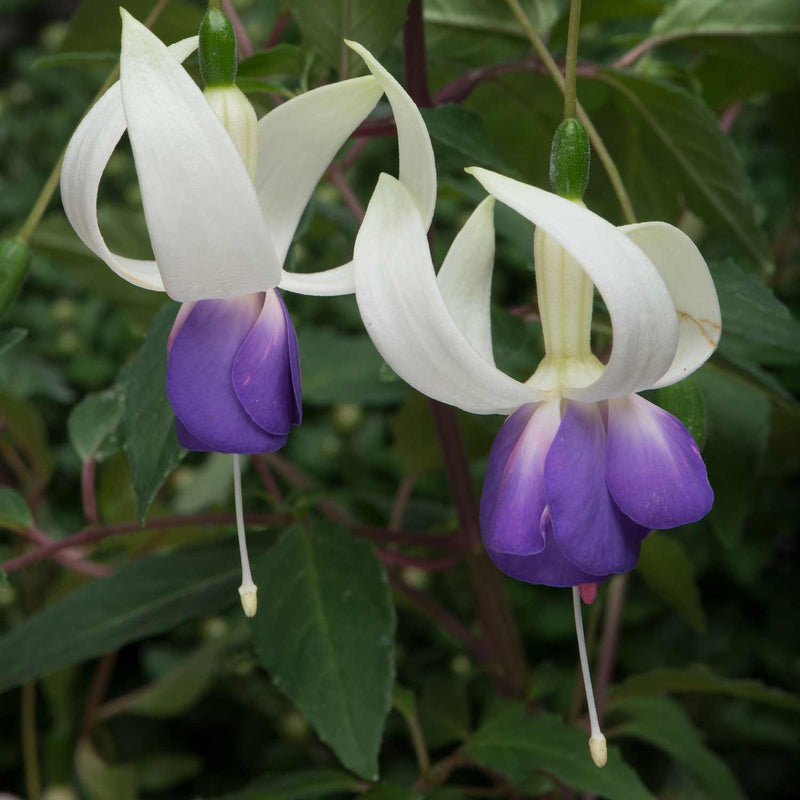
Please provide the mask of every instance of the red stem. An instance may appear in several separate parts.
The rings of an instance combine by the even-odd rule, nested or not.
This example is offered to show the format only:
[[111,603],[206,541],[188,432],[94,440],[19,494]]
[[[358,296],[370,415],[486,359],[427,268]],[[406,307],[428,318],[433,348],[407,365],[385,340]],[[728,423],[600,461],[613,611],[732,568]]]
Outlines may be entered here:
[[425,36],[422,0],[410,0],[408,7],[406,24],[404,25],[403,38],[405,81],[406,90],[418,106],[425,108],[433,106],[429,88],[427,68],[427,59],[425,53]]
[[254,49],[245,28],[234,7],[231,0],[222,0],[222,4],[224,12],[230,22],[235,34],[239,51],[240,58],[247,57],[253,54]]
[[283,33],[291,18],[291,12],[285,11],[279,14],[271,31],[265,43],[265,48],[270,48],[276,45],[279,41]]
[[81,473],[81,492],[83,509],[86,517],[90,523],[95,524],[98,522],[98,518],[95,487],[96,462],[93,457],[83,462]]
[[[53,558],[63,566],[76,572],[93,577],[102,577],[110,574],[114,571],[105,565],[92,562],[81,557],[78,553],[66,552],[58,552]],[[32,527],[22,534],[36,544],[41,545],[43,549],[60,542],[53,539],[38,528]],[[17,558],[25,558],[24,555]],[[41,552],[37,550],[32,552]]]

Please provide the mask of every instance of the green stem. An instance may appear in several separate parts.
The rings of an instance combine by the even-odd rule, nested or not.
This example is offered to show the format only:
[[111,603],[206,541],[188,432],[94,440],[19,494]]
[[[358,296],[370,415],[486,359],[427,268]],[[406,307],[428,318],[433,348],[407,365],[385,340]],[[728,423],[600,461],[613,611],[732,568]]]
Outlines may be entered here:
[[[65,147],[53,168],[40,194],[17,235],[21,239],[28,243],[45,212],[59,183],[61,169],[66,148]],[[88,106],[87,113],[119,77],[119,63],[110,73]],[[168,0],[158,0],[145,21],[145,26],[149,28],[154,24],[168,3]]]
[[21,707],[21,732],[26,790],[27,800],[41,800],[41,789],[36,724],[36,682],[30,681],[22,686]]
[[576,113],[577,98],[576,89],[576,74],[581,5],[581,0],[571,0],[570,5],[565,71],[564,115],[565,119],[575,118]]
[[[580,104],[576,102],[576,114],[585,127],[595,153],[605,169],[621,207],[624,216],[627,223],[634,223],[636,219],[631,202],[619,172],[599,133]],[[562,93],[565,93],[565,81],[558,66],[542,40],[533,28],[517,0],[506,0],[507,4],[525,32],[532,46]]]

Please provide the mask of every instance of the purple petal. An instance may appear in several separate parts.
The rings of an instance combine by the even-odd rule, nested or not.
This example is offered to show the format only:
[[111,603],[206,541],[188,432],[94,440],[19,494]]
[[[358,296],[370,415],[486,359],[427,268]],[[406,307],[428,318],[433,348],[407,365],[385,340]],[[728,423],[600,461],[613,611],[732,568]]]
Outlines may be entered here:
[[546,503],[543,476],[546,455],[560,424],[559,400],[534,405],[523,406],[509,418],[498,434],[491,450],[481,503],[481,528],[485,545],[498,553],[521,555],[532,555],[540,552],[546,545],[540,529],[540,522]]
[[638,525],[622,513],[613,501],[606,486],[605,473],[606,432],[598,404],[569,401],[558,432],[550,448],[545,465],[545,487],[556,542],[566,558],[579,569],[596,576],[627,571],[636,565],[642,540],[650,530]]
[[274,289],[266,293],[262,311],[236,356],[232,372],[234,390],[242,406],[257,425],[271,434],[286,436],[292,425],[298,425],[302,416],[299,354],[296,335],[283,300]]
[[699,520],[711,509],[714,497],[699,449],[690,433],[677,418],[636,394],[608,401],[608,441],[606,455],[606,479],[609,491],[620,509],[634,521],[651,529],[670,528]]
[[560,587],[573,586],[593,582],[602,582],[610,576],[590,574],[579,569],[564,557],[556,543],[548,511],[546,508],[542,516],[541,525],[542,535],[545,545],[543,550],[536,555],[522,556],[500,553],[487,548],[490,558],[500,570],[511,577],[528,583]]
[[213,452],[214,448],[209,447],[207,444],[189,432],[187,428],[176,417],[175,424],[176,436],[181,447],[187,450],[202,452]]
[[191,436],[216,452],[256,453],[276,450],[283,445],[286,437],[272,435],[258,427],[246,413],[235,394],[232,381],[233,362],[239,349],[257,320],[264,302],[264,294],[252,294],[228,300],[210,300],[198,301],[183,320],[169,352],[167,368],[167,393],[176,416]]
[[175,339],[182,328],[184,323],[194,307],[195,303],[193,302],[188,302],[186,303],[182,303],[175,318],[167,343],[167,350],[168,356],[171,351]]

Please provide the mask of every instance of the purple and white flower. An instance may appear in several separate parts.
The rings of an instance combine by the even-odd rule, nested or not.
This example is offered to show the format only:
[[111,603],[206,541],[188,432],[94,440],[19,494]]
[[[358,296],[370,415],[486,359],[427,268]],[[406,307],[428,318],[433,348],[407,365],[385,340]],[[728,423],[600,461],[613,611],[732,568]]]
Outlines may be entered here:
[[[414,198],[427,227],[432,217],[436,192],[436,175],[430,139],[419,111],[397,81],[359,43],[347,43],[367,64],[369,75],[320,87],[283,103],[259,121],[245,95],[234,85],[201,90],[180,63],[197,48],[197,36],[168,46],[124,11],[120,77],[84,118],[70,141],[62,167],[61,190],[66,215],[83,242],[125,280],[147,289],[162,291],[184,304],[171,337],[167,389],[176,414],[179,440],[189,449],[247,453],[275,450],[285,443],[289,427],[300,422],[300,378],[296,335],[276,288],[315,296],[345,294],[353,292],[353,263],[309,274],[287,272],[282,268],[301,215],[323,173],[346,140],[385,94],[394,114],[398,132],[400,179]],[[154,261],[131,259],[111,252],[102,235],[97,218],[97,191],[108,160],[126,129],[132,147]]]
[[[492,446],[481,501],[481,529],[488,552],[500,570],[523,581],[557,587],[596,583],[636,566],[642,541],[652,529],[669,528],[701,519],[710,509],[714,498],[698,447],[681,421],[635,393],[675,383],[697,369],[715,350],[722,329],[717,297],[706,263],[691,240],[677,228],[658,221],[616,228],[583,205],[483,169],[469,170],[490,193],[457,235],[437,277],[428,251],[425,228],[407,191],[396,179],[382,174],[357,239],[355,253],[356,294],[364,324],[383,358],[403,379],[430,397],[477,414],[511,413]],[[493,204],[495,197],[535,224],[534,249],[537,290],[546,354],[530,380],[520,383],[494,367],[488,305],[494,256]],[[604,299],[613,325],[613,350],[605,367],[590,351],[590,335],[594,286]]]

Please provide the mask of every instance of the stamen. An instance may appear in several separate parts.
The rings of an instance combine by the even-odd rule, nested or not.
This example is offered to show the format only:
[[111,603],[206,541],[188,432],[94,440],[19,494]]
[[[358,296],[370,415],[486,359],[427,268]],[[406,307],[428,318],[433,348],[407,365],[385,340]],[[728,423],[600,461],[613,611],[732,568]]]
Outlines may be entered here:
[[238,454],[233,454],[233,461],[234,491],[237,527],[242,571],[242,581],[239,591],[241,602],[245,615],[250,618],[254,617],[257,611],[257,587],[252,578],[246,543],[242,501],[240,458]]
[[586,647],[582,617],[580,592],[578,586],[572,586],[575,623],[582,673],[586,695],[591,731],[589,746],[591,757],[597,767],[604,767],[607,761],[607,749],[605,737],[601,731],[598,719],[589,668]]

